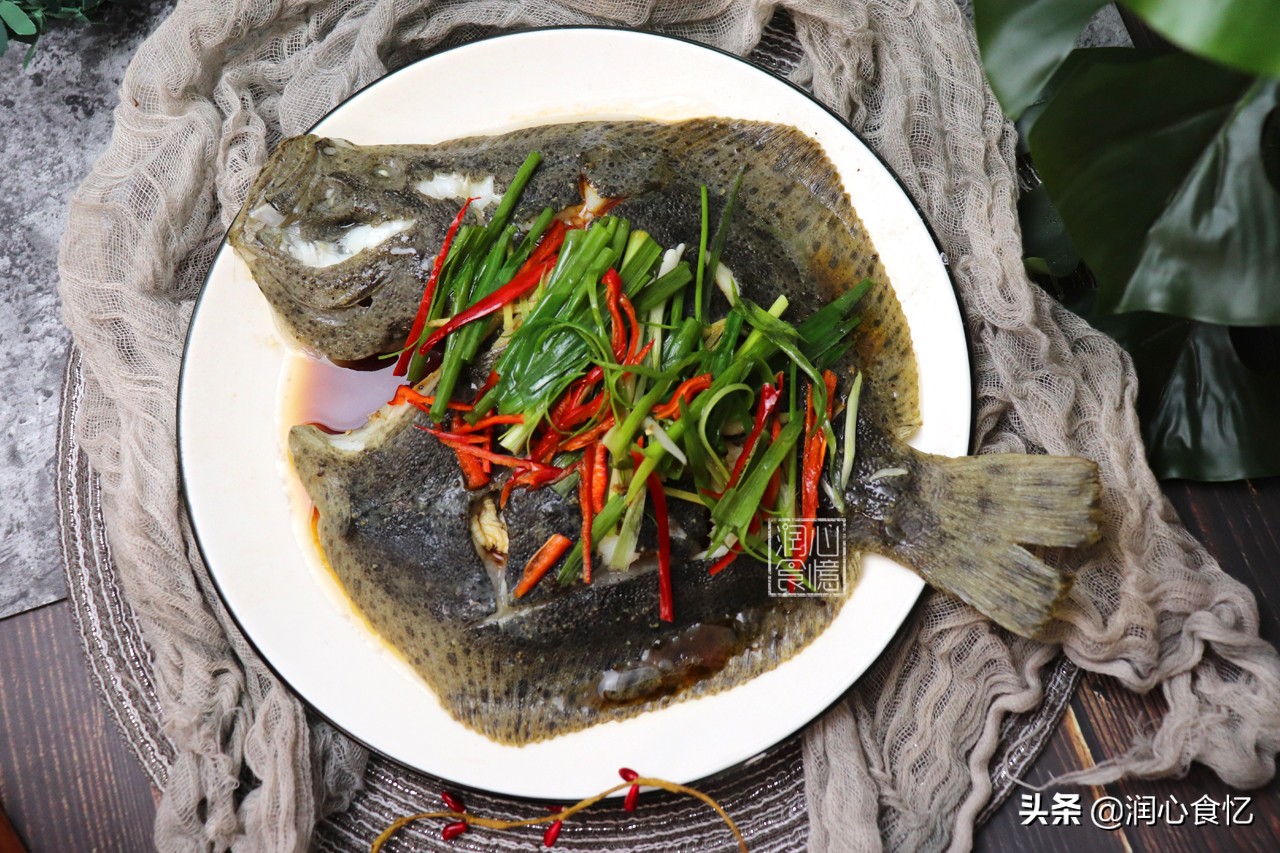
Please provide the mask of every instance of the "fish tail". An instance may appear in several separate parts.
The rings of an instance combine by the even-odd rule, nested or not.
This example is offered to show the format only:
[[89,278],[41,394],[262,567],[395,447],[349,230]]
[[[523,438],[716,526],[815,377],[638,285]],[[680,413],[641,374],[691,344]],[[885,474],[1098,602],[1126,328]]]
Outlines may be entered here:
[[1097,467],[1089,460],[1071,457],[1000,454],[955,458],[921,454],[901,445],[902,464],[878,482],[872,472],[868,488],[897,479],[903,482],[880,487],[878,494],[893,493],[889,501],[881,500],[876,534],[884,553],[915,568],[933,586],[956,596],[1012,632],[1029,637],[1041,633],[1069,592],[1074,579],[1022,546],[1077,547],[1098,541],[1100,488]]

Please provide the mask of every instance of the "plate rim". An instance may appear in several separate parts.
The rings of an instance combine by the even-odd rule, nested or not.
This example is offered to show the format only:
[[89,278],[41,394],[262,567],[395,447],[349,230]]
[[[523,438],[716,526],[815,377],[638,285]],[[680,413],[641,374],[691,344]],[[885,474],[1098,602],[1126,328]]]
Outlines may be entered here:
[[[357,97],[390,78],[430,59],[481,43],[535,33],[567,31],[595,31],[668,40],[717,54],[768,76],[823,110],[866,149],[894,182],[923,225],[939,257],[957,307],[966,358],[970,412],[966,442],[968,454],[974,452],[977,400],[973,333],[965,320],[964,301],[949,257],[929,217],[898,174],[883,157],[844,117],[798,84],[776,72],[750,61],[747,57],[691,38],[653,30],[594,24],[567,24],[515,28],[481,36],[430,52],[367,83],[343,98],[303,131],[308,134]],[[462,788],[530,800],[548,799],[458,783],[417,766],[366,741],[333,718],[302,692],[260,648],[237,614],[207,557],[205,546],[194,519],[186,469],[183,436],[183,406],[193,332],[213,274],[223,254],[229,251],[229,228],[224,231],[195,298],[184,337],[174,411],[178,486],[193,539],[220,607],[257,658],[306,709],[340,733],[369,751],[412,773],[437,778]],[[900,624],[884,640],[865,670],[830,703],[763,750],[767,751],[794,737],[833,707],[864,678],[892,644],[901,637],[923,600],[928,584],[922,581]],[[749,757],[689,781],[712,778],[727,773],[753,759]]]

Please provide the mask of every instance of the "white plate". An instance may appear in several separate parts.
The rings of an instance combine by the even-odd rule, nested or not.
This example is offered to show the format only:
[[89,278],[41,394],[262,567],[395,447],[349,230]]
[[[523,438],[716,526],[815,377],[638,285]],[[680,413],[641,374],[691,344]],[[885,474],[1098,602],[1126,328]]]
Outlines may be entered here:
[[[224,245],[213,265],[190,328],[180,393],[179,446],[189,509],[206,562],[229,610],[261,655],[305,701],[352,736],[395,760],[462,785],[508,794],[568,801],[612,784],[621,765],[673,780],[694,780],[746,760],[799,729],[833,702],[869,667],[899,628],[923,588],[918,576],[881,558],[867,558],[858,587],[829,629],[791,661],[725,693],[523,747],[499,745],[451,720],[424,682],[374,638],[309,553],[304,527],[287,494],[297,484],[284,458],[279,411],[295,357],[277,330],[265,301],[235,253]],[[930,452],[957,455],[968,453],[972,398],[967,346],[954,292],[933,237],[892,174],[834,115],[789,84],[741,60],[685,41],[632,31],[571,28],[531,31],[471,43],[418,62],[362,90],[320,122],[314,132],[362,143],[426,143],[559,121],[611,117],[674,119],[711,115],[789,123],[812,135],[829,153],[884,262],[910,324],[919,360],[924,425],[911,443]]]

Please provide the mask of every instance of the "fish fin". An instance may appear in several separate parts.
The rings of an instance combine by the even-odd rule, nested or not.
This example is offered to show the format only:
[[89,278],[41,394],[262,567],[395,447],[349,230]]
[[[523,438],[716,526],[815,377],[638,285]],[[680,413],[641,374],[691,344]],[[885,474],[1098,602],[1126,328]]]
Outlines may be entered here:
[[884,517],[881,536],[888,548],[886,553],[911,565],[933,586],[962,599],[1010,631],[1028,637],[1041,633],[1069,592],[1074,579],[1021,546],[1074,547],[1091,544],[1099,539],[1100,493],[1097,466],[1089,460],[1072,457],[996,454],[974,457],[950,458],[909,452],[897,499]]

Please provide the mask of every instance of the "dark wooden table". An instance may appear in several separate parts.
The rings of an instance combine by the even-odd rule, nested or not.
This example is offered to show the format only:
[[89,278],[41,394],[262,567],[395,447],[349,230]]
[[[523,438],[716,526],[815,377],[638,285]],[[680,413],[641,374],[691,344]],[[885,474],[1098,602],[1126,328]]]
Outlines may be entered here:
[[[66,601],[0,620],[0,800],[18,836],[32,853],[149,851],[155,792],[97,700]],[[978,834],[976,848],[986,851],[1113,851],[1280,850],[1280,781],[1253,792],[1232,791],[1208,770],[1196,766],[1185,779],[1150,782],[1129,781],[1092,789],[1062,788],[1062,793],[1080,793],[1083,813],[1080,825],[1023,825],[1021,796],[1016,792]],[[1171,483],[1165,489],[1186,522],[1227,570],[1258,594],[1263,636],[1274,643],[1280,638],[1280,477],[1262,481],[1222,485]],[[1085,767],[1123,751],[1136,733],[1148,728],[1164,709],[1160,697],[1130,694],[1107,677],[1086,675],[1057,733],[1026,779],[1039,784],[1067,770]],[[1105,796],[1181,803],[1191,813],[1181,825],[1124,826],[1111,832],[1094,827],[1088,816],[1092,803]],[[1252,817],[1249,826],[1195,825],[1192,803],[1204,796],[1220,802],[1228,796],[1252,798],[1240,817]],[[12,836],[0,821],[0,853],[11,853]],[[1054,788],[1042,794],[1042,807],[1049,808]]]

